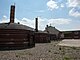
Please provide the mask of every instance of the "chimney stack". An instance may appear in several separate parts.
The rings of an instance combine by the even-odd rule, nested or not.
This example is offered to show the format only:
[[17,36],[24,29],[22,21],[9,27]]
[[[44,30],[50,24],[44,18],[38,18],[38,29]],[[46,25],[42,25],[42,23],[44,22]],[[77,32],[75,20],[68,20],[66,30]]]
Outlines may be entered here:
[[38,18],[35,18],[35,31],[38,32]]
[[14,23],[15,13],[15,5],[11,5],[10,14],[10,23]]
[[48,28],[48,25],[46,25],[46,28]]
[[49,27],[50,26],[46,25],[46,29],[47,33],[49,33],[48,29]]

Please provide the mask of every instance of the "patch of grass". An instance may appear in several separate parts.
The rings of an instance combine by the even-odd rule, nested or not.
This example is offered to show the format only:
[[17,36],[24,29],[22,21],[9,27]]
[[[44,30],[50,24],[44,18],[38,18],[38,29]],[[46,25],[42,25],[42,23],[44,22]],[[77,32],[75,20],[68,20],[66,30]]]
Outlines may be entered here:
[[64,57],[63,60],[72,60],[68,57]]

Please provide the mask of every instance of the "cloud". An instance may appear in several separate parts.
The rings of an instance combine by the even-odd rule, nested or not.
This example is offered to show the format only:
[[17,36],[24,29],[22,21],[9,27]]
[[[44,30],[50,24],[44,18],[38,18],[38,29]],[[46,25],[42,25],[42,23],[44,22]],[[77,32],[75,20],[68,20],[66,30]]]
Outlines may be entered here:
[[2,21],[3,23],[6,22],[7,16],[4,15],[2,18]]
[[6,15],[4,15],[0,21],[0,23],[2,23],[9,22],[9,18],[8,20]]
[[[38,17],[38,24],[39,28],[38,26],[39,30],[44,30],[46,26],[46,25],[50,25],[51,24],[53,26],[57,26],[62,25],[71,24],[69,23],[73,20],[69,19],[60,18],[56,19],[50,19]],[[15,23],[21,22],[19,23],[30,27],[35,28],[35,19],[31,19],[25,18],[19,19],[15,18]],[[10,20],[8,19],[6,19],[6,24],[7,22],[8,21]],[[3,22],[1,21],[0,21],[1,23]]]
[[44,30],[46,25],[50,25],[51,24],[52,26],[56,26],[63,25],[61,26],[65,25],[70,24],[72,20],[70,19],[61,18],[53,19],[41,18],[39,16],[39,28],[40,30]]
[[7,16],[3,15],[5,16],[2,17],[7,19]]
[[77,26],[73,29],[80,30],[80,24],[76,25]]
[[58,9],[60,7],[56,4],[58,3],[52,0],[51,0],[47,2],[47,7],[48,5],[49,10],[51,10],[51,11],[55,9]]
[[69,19],[60,18],[56,19],[51,19],[50,18],[49,23],[51,23],[51,24],[56,26],[57,25],[63,25],[68,24],[73,20]]
[[80,0],[68,0],[67,3],[68,7],[72,8],[71,9],[69,12],[69,15],[75,17],[80,17]]
[[20,20],[16,18],[15,21],[15,23],[19,23],[18,22],[21,24],[34,28],[34,19],[32,20],[27,18],[23,18]]
[[80,0],[68,0],[67,4],[69,8],[70,7],[80,7]]
[[[78,11],[78,9],[74,8],[73,8],[69,11],[69,15],[72,16],[76,17],[80,17],[80,11]],[[80,10],[80,9],[79,9],[79,10]]]
[[64,4],[61,4],[62,9],[64,6]]

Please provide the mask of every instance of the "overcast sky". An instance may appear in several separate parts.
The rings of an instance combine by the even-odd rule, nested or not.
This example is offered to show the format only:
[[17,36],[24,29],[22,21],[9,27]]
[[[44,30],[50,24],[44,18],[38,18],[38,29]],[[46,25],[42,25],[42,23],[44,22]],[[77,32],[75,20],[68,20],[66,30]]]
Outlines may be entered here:
[[0,0],[0,23],[5,22],[9,22],[10,10],[10,6],[15,3],[16,8],[15,9],[15,23],[20,22],[20,23],[34,28],[35,26],[35,20],[34,18],[38,17],[39,19],[39,28],[40,30],[44,30],[46,25],[48,24],[49,26],[51,23],[51,26],[55,27],[60,30],[79,30],[80,28],[80,0]]

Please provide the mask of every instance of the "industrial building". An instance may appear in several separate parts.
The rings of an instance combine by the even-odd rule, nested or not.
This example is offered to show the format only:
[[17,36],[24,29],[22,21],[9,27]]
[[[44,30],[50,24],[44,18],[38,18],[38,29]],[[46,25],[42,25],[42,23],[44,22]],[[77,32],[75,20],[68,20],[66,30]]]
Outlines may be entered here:
[[80,30],[74,30],[72,31],[62,31],[62,32],[64,35],[64,39],[80,39]]
[[35,18],[35,32],[34,37],[35,35],[34,39],[35,37],[35,43],[49,43],[50,41],[50,37],[49,33],[46,33],[48,32],[38,30],[38,18]]
[[46,25],[44,32],[47,32],[50,36],[50,40],[55,40],[59,39],[60,35],[60,31],[54,27],[50,25],[51,26]]
[[33,28],[23,25],[22,25],[18,23],[14,23],[15,13],[15,5],[11,5],[10,16],[10,22],[8,23],[0,23],[0,47],[18,47],[19,48],[20,47],[25,48],[23,47],[28,47],[35,46],[34,35],[34,31],[33,33],[34,29]]

